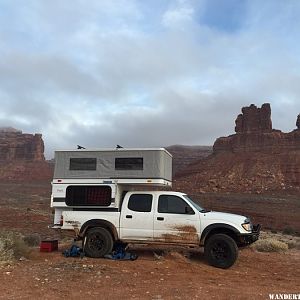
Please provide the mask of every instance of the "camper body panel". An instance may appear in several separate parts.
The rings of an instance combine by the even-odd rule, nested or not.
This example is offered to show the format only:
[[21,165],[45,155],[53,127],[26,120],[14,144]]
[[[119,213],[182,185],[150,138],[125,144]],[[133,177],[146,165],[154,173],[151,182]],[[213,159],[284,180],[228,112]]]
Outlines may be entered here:
[[169,152],[162,148],[156,149],[136,149],[92,150],[77,150],[55,151],[55,162],[54,179],[87,179],[85,178],[94,179],[162,179],[171,182],[172,180],[172,156]]

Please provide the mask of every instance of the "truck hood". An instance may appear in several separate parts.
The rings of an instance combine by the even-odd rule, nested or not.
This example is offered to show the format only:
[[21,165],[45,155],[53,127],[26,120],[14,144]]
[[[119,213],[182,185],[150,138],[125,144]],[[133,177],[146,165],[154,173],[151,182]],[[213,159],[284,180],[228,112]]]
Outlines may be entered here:
[[208,221],[213,221],[216,223],[227,223],[242,224],[246,218],[245,216],[234,214],[221,212],[209,211],[211,212],[206,212],[202,214],[202,217]]

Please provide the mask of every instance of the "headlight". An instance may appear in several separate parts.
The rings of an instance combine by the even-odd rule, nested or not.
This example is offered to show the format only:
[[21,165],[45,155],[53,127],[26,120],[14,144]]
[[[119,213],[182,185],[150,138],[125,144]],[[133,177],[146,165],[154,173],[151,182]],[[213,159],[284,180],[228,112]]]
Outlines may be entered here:
[[246,218],[243,224],[241,224],[243,228],[247,231],[252,231],[252,227],[253,229],[252,224],[250,220],[250,219],[247,218],[247,220]]

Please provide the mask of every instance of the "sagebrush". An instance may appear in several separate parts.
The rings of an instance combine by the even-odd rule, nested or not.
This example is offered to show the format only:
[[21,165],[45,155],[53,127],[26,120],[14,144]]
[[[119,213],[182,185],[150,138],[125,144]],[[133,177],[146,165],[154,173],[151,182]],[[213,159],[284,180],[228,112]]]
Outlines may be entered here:
[[22,257],[28,257],[29,253],[29,248],[24,241],[22,235],[19,234],[14,232],[4,231],[0,231],[0,265],[11,263],[16,260]]
[[26,235],[23,239],[26,244],[30,247],[35,247],[39,245],[41,241],[41,239],[40,235],[36,233],[34,233]]
[[283,252],[288,250],[288,245],[285,243],[280,241],[273,238],[269,238],[265,239],[261,239],[256,242],[251,246],[258,251],[263,252]]

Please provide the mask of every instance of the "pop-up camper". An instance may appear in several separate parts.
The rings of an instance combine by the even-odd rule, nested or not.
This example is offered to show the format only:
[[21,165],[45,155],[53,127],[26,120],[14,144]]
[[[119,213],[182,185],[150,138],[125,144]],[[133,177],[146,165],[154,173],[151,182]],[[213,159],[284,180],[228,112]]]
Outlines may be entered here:
[[136,180],[136,183],[144,183],[145,179],[150,180],[154,180],[164,185],[171,185],[172,177],[172,156],[168,151],[162,148],[156,149],[122,149],[106,150],[82,150],[60,151],[55,151],[55,166],[54,179],[104,179],[125,180],[127,179]]

